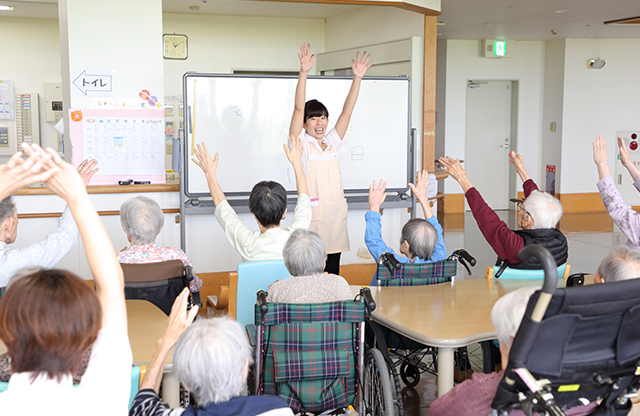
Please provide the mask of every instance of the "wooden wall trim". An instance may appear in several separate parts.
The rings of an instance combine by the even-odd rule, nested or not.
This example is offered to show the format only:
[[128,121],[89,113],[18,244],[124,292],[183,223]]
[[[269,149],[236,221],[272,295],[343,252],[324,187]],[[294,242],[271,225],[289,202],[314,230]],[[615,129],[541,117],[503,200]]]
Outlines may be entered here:
[[[90,194],[102,194],[125,193],[137,193],[160,192],[178,192],[180,189],[179,184],[152,184],[148,185],[132,185],[122,186],[118,185],[108,186],[107,185],[87,186],[87,192]],[[47,187],[25,187],[15,193],[14,195],[54,195]]]
[[[21,219],[48,218],[57,218],[61,217],[62,213],[29,213],[25,214],[18,214],[18,218]],[[121,211],[98,211],[99,216],[119,216]],[[163,213],[168,214],[175,214],[181,212],[177,207],[172,209],[162,209]]]
[[558,198],[562,204],[564,213],[600,212],[606,212],[606,209],[601,199],[600,193],[596,192],[592,193],[578,193],[556,194],[556,198]]

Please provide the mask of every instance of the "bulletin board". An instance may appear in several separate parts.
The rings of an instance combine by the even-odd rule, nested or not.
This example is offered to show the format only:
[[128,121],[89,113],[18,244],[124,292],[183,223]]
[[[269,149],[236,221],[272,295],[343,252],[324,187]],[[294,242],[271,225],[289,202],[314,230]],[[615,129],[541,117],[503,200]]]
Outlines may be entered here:
[[89,109],[87,110],[70,110],[70,136],[72,148],[72,165],[77,166],[85,159],[97,159],[99,170],[91,180],[91,185],[117,185],[119,180],[149,181],[154,184],[165,183],[165,164],[164,109]]

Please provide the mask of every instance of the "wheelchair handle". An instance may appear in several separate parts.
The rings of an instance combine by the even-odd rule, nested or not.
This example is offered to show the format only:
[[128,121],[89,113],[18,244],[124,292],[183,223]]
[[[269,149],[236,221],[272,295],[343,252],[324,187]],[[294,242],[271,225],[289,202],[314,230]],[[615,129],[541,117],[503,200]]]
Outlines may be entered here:
[[261,314],[264,315],[268,312],[268,304],[266,299],[268,294],[269,293],[262,290],[257,291],[257,303],[259,307]]
[[469,263],[472,267],[476,265],[476,259],[472,256],[464,249],[459,249],[458,251],[460,256]]
[[360,294],[364,300],[366,308],[371,312],[375,310],[376,306],[376,304],[372,297],[370,288],[368,287],[364,287],[360,289]]
[[530,245],[525,247],[517,254],[522,262],[534,258],[543,266],[544,274],[544,281],[542,289],[535,306],[532,312],[531,317],[534,322],[540,322],[543,318],[552,296],[555,292],[558,279],[558,275],[556,263],[550,252],[544,247],[537,245]]
[[394,269],[398,271],[401,267],[401,263],[397,260],[393,254],[389,253],[383,253],[381,256],[381,260],[382,262],[392,275],[394,271]]

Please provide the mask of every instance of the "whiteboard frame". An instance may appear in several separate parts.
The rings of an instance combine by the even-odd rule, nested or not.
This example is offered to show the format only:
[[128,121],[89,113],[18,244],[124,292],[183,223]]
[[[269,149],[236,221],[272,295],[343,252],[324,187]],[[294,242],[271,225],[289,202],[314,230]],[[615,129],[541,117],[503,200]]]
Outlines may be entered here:
[[[182,188],[181,193],[192,199],[206,198],[211,196],[209,192],[189,192],[189,154],[187,150],[189,145],[189,134],[191,127],[189,100],[187,96],[187,83],[189,78],[200,77],[205,78],[243,78],[284,79],[298,79],[298,75],[262,75],[240,74],[228,74],[208,73],[188,72],[183,75],[183,101],[184,105],[183,116],[184,133],[183,137],[182,172],[180,183]],[[407,82],[407,121],[406,144],[407,151],[406,158],[406,183],[410,182],[412,178],[414,145],[412,138],[411,111],[411,79],[406,76],[397,76],[391,77],[376,76],[363,78],[363,80],[395,80]],[[227,192],[223,190],[225,197],[231,201],[248,201],[251,191],[235,192]],[[369,192],[369,188],[361,188],[357,189],[343,189],[348,201],[352,197],[358,197]],[[400,188],[388,188],[389,197],[397,193],[399,195],[407,193],[409,189],[408,185]],[[309,76],[308,79],[329,79],[352,80],[352,77],[344,76]],[[286,192],[290,197],[298,194],[295,190]]]

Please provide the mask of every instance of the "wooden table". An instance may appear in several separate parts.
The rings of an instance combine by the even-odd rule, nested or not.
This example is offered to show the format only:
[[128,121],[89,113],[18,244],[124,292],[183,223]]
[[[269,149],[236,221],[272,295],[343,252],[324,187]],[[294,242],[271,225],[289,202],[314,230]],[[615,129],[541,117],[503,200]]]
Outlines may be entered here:
[[[431,346],[438,347],[438,396],[442,396],[453,387],[453,355],[456,348],[466,346],[473,343],[498,338],[490,316],[494,302],[507,293],[522,287],[535,285],[541,287],[543,280],[472,279],[434,285],[405,287],[372,287],[371,291],[377,306],[372,315],[373,320],[390,329],[413,340]],[[360,287],[352,286],[354,293],[358,292]],[[564,286],[564,281],[559,279],[559,286]]]

